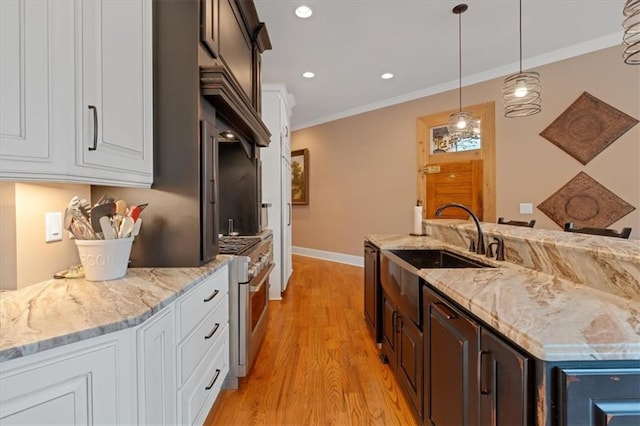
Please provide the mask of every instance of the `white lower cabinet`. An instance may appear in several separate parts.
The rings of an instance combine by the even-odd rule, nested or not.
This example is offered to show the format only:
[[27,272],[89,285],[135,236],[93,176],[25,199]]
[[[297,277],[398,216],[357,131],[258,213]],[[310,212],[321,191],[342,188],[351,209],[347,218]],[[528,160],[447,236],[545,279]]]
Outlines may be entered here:
[[175,351],[174,308],[172,304],[155,315],[137,329],[137,345],[138,424],[145,425],[174,425],[176,421],[176,407],[175,392],[176,386]]
[[58,424],[71,425],[152,425],[203,424],[221,389],[222,384],[229,370],[229,323],[228,266],[223,267],[138,326],[69,344],[0,363],[0,422],[1,426]]
[[3,426],[32,424],[54,424],[77,425],[102,424],[106,425],[135,423],[133,416],[134,399],[131,376],[134,367],[130,361],[133,349],[130,329],[114,333],[83,341],[0,364],[0,422]]
[[179,424],[203,424],[221,389],[223,381],[229,370],[228,327],[226,327],[218,338],[219,342],[211,346],[210,350],[205,355],[192,376],[178,392],[179,410]]

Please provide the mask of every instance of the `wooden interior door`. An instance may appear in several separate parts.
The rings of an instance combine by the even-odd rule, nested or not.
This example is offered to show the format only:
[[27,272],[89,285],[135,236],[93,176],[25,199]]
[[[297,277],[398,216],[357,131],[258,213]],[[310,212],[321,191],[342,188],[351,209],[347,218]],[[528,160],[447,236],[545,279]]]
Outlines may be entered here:
[[[470,207],[480,220],[483,220],[483,160],[471,160],[470,161],[435,163],[429,164],[426,170],[426,218],[434,218],[437,208],[447,203],[456,202]],[[467,219],[469,215],[463,210],[458,208],[450,208],[443,211],[441,218]]]

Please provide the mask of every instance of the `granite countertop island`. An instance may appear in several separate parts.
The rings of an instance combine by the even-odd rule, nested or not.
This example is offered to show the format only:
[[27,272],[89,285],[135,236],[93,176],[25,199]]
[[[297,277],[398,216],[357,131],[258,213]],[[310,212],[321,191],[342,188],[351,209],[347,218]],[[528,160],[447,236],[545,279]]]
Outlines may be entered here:
[[71,279],[50,280],[18,290],[0,293],[0,362],[135,326],[141,323],[231,261],[232,256],[218,255],[216,259],[201,267],[181,268],[129,268],[125,277],[113,281],[91,282],[81,278]]
[[[381,249],[413,248],[417,249],[444,248],[498,267],[475,269],[421,269],[418,274],[432,286],[538,359],[546,361],[610,360],[640,360],[640,300],[623,295],[614,294],[546,272],[524,267],[508,262],[499,262],[467,251],[459,246],[431,237],[416,237],[399,235],[368,235],[364,237]],[[633,261],[640,260],[640,251],[633,253],[633,249],[626,253],[633,257]],[[519,257],[512,250],[511,257]]]

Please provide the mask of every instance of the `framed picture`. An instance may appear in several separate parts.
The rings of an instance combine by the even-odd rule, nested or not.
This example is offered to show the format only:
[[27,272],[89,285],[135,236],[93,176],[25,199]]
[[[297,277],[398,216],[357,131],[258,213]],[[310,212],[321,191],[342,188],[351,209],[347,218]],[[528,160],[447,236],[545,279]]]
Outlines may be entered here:
[[309,153],[307,149],[297,150],[291,152],[291,165],[292,181],[291,185],[292,197],[292,204],[305,205],[309,205]]

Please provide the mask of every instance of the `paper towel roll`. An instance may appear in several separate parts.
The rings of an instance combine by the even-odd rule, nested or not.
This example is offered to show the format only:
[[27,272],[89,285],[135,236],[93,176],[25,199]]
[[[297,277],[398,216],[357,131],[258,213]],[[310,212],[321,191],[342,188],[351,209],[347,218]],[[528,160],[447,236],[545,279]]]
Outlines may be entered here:
[[412,233],[416,235],[421,235],[423,234],[422,227],[422,219],[423,207],[421,206],[415,206],[414,208],[413,227],[413,231]]

